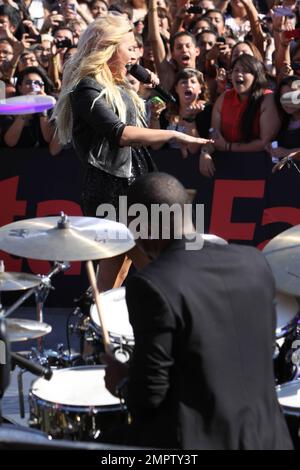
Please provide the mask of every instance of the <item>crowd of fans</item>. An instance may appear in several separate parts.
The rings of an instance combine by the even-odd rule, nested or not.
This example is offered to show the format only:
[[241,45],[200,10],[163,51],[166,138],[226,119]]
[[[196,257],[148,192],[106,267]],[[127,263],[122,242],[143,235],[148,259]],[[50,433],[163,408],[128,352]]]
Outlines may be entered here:
[[[108,13],[127,15],[132,23],[136,38],[136,59],[145,67],[158,75],[161,86],[176,96],[176,103],[165,104],[151,89],[139,84],[133,76],[127,78],[146,101],[148,125],[153,128],[178,129],[191,135],[203,137],[213,136],[215,143],[201,149],[193,147],[189,151],[200,155],[200,173],[211,178],[215,172],[214,151],[233,152],[268,152],[275,158],[297,157],[300,150],[300,108],[280,103],[282,93],[300,88],[300,0],[295,0],[222,0],[2,0],[0,7],[0,79],[5,83],[6,97],[19,95],[47,94],[57,97],[60,92],[64,64],[75,53],[79,36],[89,23]],[[62,148],[55,133],[55,126],[47,112],[35,115],[7,116],[1,118],[1,145],[9,147],[48,147],[53,155],[58,154]],[[278,142],[277,148],[270,144],[274,141]]]

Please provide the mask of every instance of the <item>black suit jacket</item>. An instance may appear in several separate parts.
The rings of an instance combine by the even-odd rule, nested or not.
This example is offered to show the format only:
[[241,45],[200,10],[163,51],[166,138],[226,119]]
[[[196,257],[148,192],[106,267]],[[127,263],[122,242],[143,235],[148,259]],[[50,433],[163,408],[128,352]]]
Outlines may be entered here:
[[231,245],[225,246],[205,242],[203,249],[196,251],[186,251],[184,240],[175,240],[157,259],[128,281],[126,296],[130,318],[135,337],[135,345],[128,389],[128,405],[132,416],[131,441],[138,445],[168,448],[195,449],[287,449],[292,447],[286,425],[277,401],[273,371],[273,352],[275,325],[275,312],[273,300],[275,292],[273,278],[263,255],[254,248]]

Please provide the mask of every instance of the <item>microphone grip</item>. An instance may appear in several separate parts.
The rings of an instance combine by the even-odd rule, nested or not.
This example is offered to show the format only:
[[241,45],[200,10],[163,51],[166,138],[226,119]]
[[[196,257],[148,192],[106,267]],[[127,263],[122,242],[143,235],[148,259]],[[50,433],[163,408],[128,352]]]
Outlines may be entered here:
[[29,360],[16,353],[11,352],[11,357],[12,359],[15,363],[16,364],[22,368],[24,368],[35,375],[42,377],[47,380],[50,380],[53,374],[53,373],[50,367],[44,367]]

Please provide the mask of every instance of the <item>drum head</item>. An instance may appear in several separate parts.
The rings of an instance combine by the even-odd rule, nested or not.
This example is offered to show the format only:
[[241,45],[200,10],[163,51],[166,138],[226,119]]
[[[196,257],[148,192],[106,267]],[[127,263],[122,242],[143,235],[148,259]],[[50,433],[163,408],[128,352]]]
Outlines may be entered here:
[[[109,333],[114,336],[122,336],[132,340],[134,339],[132,327],[129,322],[128,312],[125,297],[125,287],[110,290],[101,294],[101,304],[103,308],[103,314],[105,325]],[[95,304],[91,308],[90,315],[93,322],[100,327],[99,318]]]
[[300,379],[293,381],[284,384],[277,387],[277,392],[278,400],[281,406],[288,409],[296,411],[300,414]]
[[33,382],[31,391],[34,395],[43,400],[63,405],[74,406],[98,407],[120,404],[120,400],[112,395],[106,388],[104,382],[105,366],[84,366],[80,367],[54,370],[52,378],[48,381],[41,378]]
[[276,337],[278,338],[286,334],[288,331],[287,325],[295,319],[297,314],[299,311],[299,306],[298,302],[296,298],[287,294],[277,293],[276,298],[277,327],[276,328]]

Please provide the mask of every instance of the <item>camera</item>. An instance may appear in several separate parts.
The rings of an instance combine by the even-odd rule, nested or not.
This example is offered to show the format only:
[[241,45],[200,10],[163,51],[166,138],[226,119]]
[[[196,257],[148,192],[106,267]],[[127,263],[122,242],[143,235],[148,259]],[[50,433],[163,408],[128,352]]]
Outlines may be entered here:
[[186,9],[187,13],[200,14],[205,13],[205,11],[202,7],[198,6],[193,6],[189,7],[187,10]]
[[55,44],[58,49],[63,48],[70,48],[72,47],[72,43],[70,39],[66,38],[64,39],[57,39],[55,40]]

